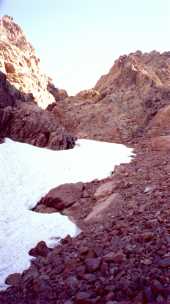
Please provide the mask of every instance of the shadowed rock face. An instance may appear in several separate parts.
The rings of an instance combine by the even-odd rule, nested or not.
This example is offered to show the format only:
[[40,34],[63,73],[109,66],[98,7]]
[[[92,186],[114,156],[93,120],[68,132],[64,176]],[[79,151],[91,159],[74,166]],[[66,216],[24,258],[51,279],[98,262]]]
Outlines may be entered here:
[[[14,22],[12,18],[8,16],[5,16],[0,19],[0,70],[7,76],[7,80],[20,92],[26,93],[25,97],[27,97],[30,93],[35,101],[41,108],[45,108],[49,104],[54,102],[57,100],[63,99],[63,91],[60,95],[60,90],[56,89],[52,83],[51,79],[41,72],[40,65],[40,60],[36,56],[35,51],[31,44],[27,40],[21,28]],[[48,88],[52,86],[53,88],[53,92]],[[55,91],[55,94],[52,93]]]
[[9,89],[7,85],[6,78],[6,77],[1,71],[0,73],[0,108],[2,108],[6,106],[13,106],[14,104],[14,100],[13,96],[9,94]]
[[28,95],[20,92],[15,88],[6,80],[6,76],[0,71],[0,138],[8,137],[14,140],[29,143],[41,147],[46,147],[57,150],[64,149],[68,149],[73,147],[75,142],[75,138],[66,132],[57,118],[54,114],[40,108],[33,100],[32,95],[28,94]]
[[12,18],[8,16],[4,16],[0,21],[0,134],[1,142],[4,137],[9,137],[14,140],[28,143],[42,147],[47,147],[53,149],[66,149],[74,147],[75,138],[67,133],[57,117],[47,111],[41,109],[53,102],[59,101],[67,96],[67,93],[63,90],[59,90],[52,84],[52,80],[45,75],[41,73],[39,66],[39,60],[36,56],[33,48],[26,38],[20,27],[14,22]]
[[55,105],[50,108],[56,115],[60,114],[63,124],[77,136],[109,141],[126,142],[134,140],[138,140],[144,135],[148,134],[148,127],[157,113],[166,106],[170,105],[170,52],[160,53],[154,51],[150,53],[142,53],[138,51],[127,56],[121,56],[114,64],[109,73],[101,77],[94,88],[94,89],[81,92],[74,97],[66,98],[61,105]]

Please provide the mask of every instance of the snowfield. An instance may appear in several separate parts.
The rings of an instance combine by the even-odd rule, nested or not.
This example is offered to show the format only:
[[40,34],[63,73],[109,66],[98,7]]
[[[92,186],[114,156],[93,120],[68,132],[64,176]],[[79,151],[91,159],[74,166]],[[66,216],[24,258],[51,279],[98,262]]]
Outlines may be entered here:
[[27,252],[40,241],[44,240],[48,246],[54,246],[58,242],[55,238],[59,237],[62,238],[69,234],[74,237],[79,231],[78,227],[65,216],[56,213],[50,214],[43,214],[34,212],[29,209],[34,207],[41,197],[47,193],[52,188],[64,183],[81,181],[86,182],[95,179],[99,179],[109,176],[115,165],[130,162],[133,150],[122,145],[88,140],[78,140],[74,150],[54,151],[43,148],[40,148],[6,139],[5,143],[0,145],[0,289],[4,289],[6,286],[4,282],[6,277],[10,274],[16,272],[20,272],[29,267],[31,258]]

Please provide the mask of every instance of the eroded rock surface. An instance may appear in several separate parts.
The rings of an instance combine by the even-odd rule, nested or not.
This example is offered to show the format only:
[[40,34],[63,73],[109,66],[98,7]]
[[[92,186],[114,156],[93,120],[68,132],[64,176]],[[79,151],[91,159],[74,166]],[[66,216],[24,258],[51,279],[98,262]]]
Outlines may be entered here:
[[[30,100],[30,94],[32,95],[32,99],[41,107],[44,108],[48,105],[60,99],[60,91],[52,84],[52,80],[43,73],[41,71],[39,58],[37,58],[35,51],[32,45],[27,40],[25,35],[20,27],[14,22],[13,17],[5,16],[0,19],[0,70],[6,75],[7,79],[13,86],[15,88],[22,93],[25,93],[25,101]],[[64,95],[61,91],[61,100]],[[51,92],[50,88],[53,88],[53,91]],[[65,91],[65,97],[67,94]]]
[[0,135],[1,143],[3,138],[8,137],[14,140],[24,142],[35,145],[41,147],[47,147],[51,149],[58,149],[56,150],[73,148],[75,142],[75,138],[66,132],[66,131],[57,118],[54,114],[42,109],[34,102],[29,94],[27,95],[19,91],[14,87],[7,81],[6,75],[0,72]]
[[[151,135],[164,135],[170,132],[167,118],[170,101],[170,52],[159,53],[155,51],[148,53],[143,53],[138,51],[127,56],[121,56],[114,64],[109,73],[101,77],[94,88],[95,89],[80,92],[77,96],[66,98],[61,106],[57,104],[50,108],[56,115],[60,115],[61,120],[68,130],[71,130],[76,136],[115,142],[123,142],[140,141],[142,136],[150,135],[149,130],[152,129]],[[161,124],[160,129],[158,123],[161,119]],[[166,121],[164,123],[164,116]],[[157,130],[155,133],[155,127]]]
[[40,147],[45,147],[56,150],[66,149],[73,148],[75,143],[75,138],[68,134],[62,126],[57,121],[53,114],[48,112],[41,109],[36,105],[31,103],[21,103],[14,107],[7,107],[4,109],[0,109],[0,138],[8,137],[14,140],[31,144]]

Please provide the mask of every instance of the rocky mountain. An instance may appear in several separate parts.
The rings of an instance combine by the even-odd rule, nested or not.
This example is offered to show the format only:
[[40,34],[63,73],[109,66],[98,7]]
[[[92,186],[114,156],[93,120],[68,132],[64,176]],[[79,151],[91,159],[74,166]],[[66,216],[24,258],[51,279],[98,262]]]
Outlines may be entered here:
[[75,138],[66,132],[56,115],[42,109],[50,103],[58,101],[64,98],[68,94],[63,90],[58,90],[47,76],[41,73],[39,66],[39,60],[36,56],[33,48],[27,40],[19,26],[15,23],[11,17],[5,16],[0,20],[0,136],[2,140],[5,137],[10,137],[11,139],[32,144],[41,147],[47,147],[53,149],[66,149],[74,147]]
[[[51,149],[68,149],[73,147],[75,142],[75,138],[66,132],[64,128],[54,114],[49,112],[42,109],[34,102],[29,98],[29,93],[28,95],[16,90],[7,80],[5,75],[0,71],[0,138],[8,137],[14,140],[29,143],[41,147],[47,147]],[[27,102],[23,101],[27,99]]]
[[[65,184],[52,189],[40,199],[33,211],[47,213],[60,212],[71,217],[83,231],[75,238],[67,236],[56,248],[48,248],[43,240],[30,250],[29,254],[34,257],[29,268],[22,273],[10,274],[6,281],[10,287],[5,291],[0,292],[0,303],[15,304],[53,303],[58,304],[140,304],[154,303],[163,304],[170,304],[170,206],[169,202],[170,192],[170,120],[170,52],[161,53],[156,52],[146,53],[137,52],[117,59],[108,74],[101,77],[93,89],[80,92],[77,96],[69,97],[65,91],[58,90],[46,76],[41,74],[35,52],[20,29],[9,16],[4,16],[0,23],[0,137],[6,137],[40,146],[55,149],[71,148],[74,144],[74,136],[69,135],[68,131],[79,137],[130,143],[135,147],[136,157],[128,164],[123,164],[115,168],[111,176],[103,180],[86,183]],[[47,110],[39,108],[47,106]]]
[[65,127],[67,131],[80,138],[88,138],[123,143],[139,141],[143,137],[148,137],[168,136],[170,128],[169,118],[170,89],[170,52],[159,53],[155,51],[148,53],[137,52],[122,56],[116,61],[108,73],[100,78],[93,89],[82,91],[75,96],[69,97],[66,91],[57,89],[50,78],[40,72],[39,61],[35,54],[35,50],[27,40],[21,28],[8,16],[4,16],[0,21],[0,69],[6,76],[7,81],[11,85],[10,89],[10,93],[15,100],[20,99],[22,94],[22,101],[31,101],[37,104],[42,108],[47,108],[48,112],[53,112],[56,118],[57,123]]
[[[21,92],[26,93],[25,98],[28,97],[29,100],[31,96],[40,107],[45,108],[49,103],[55,102],[55,98],[60,99],[60,92],[52,83],[51,79],[41,72],[40,65],[40,61],[37,57],[34,49],[30,43],[27,40],[21,28],[14,22],[12,17],[5,16],[0,19],[0,70],[6,74],[7,79],[17,90]],[[61,98],[63,98],[63,90],[61,92]],[[64,93],[67,97],[66,91]]]
[[155,51],[148,53],[143,53],[138,51],[127,56],[121,56],[114,64],[109,73],[101,77],[93,89],[80,92],[77,96],[67,98],[63,101],[62,106],[54,104],[49,106],[48,109],[59,115],[61,120],[67,129],[70,130],[77,136],[109,141],[128,142],[140,139],[143,135],[152,136],[165,135],[169,134],[170,128],[168,117],[169,106],[170,102],[170,52],[160,53]]

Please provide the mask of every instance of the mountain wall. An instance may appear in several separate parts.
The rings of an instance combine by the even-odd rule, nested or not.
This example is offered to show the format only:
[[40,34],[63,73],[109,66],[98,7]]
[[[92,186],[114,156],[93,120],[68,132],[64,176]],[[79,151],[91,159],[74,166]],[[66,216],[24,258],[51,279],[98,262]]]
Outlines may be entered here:
[[[116,61],[108,73],[100,78],[93,89],[80,92],[77,96],[67,98],[63,101],[62,106],[55,104],[48,107],[49,110],[54,112],[56,115],[60,114],[61,120],[65,127],[79,137],[83,137],[114,142],[124,142],[139,141],[143,136],[162,135],[169,133],[170,127],[168,118],[166,118],[166,132],[164,127],[165,123],[163,117],[167,116],[166,112],[169,108],[170,102],[170,52],[165,52],[161,54],[155,51],[148,53],[137,52],[122,56]],[[162,127],[159,127],[160,122]]]
[[[36,54],[34,49],[30,43],[27,40],[21,28],[14,22],[12,17],[5,16],[0,19],[0,69],[6,76],[8,81],[19,91],[27,94],[28,99],[32,98],[41,108],[45,108],[49,104],[55,102],[55,98],[60,99],[60,91],[52,84],[52,80],[40,70],[40,61]],[[66,97],[67,95],[66,91],[65,93]],[[50,90],[51,86],[53,88]]]

